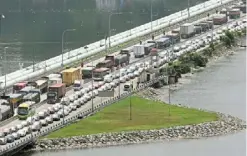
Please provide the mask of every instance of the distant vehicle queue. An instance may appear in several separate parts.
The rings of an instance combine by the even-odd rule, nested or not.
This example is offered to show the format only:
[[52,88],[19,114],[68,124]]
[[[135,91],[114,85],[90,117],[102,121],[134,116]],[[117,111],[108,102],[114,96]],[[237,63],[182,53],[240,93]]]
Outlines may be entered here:
[[[213,29],[213,25],[221,25],[227,23],[228,18],[233,19],[240,18],[240,14],[241,12],[239,8],[233,8],[224,13],[224,9],[218,14],[204,21],[199,22],[195,23],[187,23],[182,25],[177,29],[173,29],[170,33],[164,34],[164,36],[156,40],[152,36],[152,40],[150,40],[145,43],[140,42],[140,45],[134,45],[133,48],[122,49],[118,54],[114,54],[106,55],[104,60],[100,62],[94,66],[84,66],[82,62],[81,67],[73,68],[68,67],[64,70],[58,73],[54,73],[47,76],[41,78],[36,81],[32,82],[24,81],[26,82],[20,82],[13,85],[13,92],[5,97],[7,100],[11,109],[6,109],[10,112],[0,112],[2,115],[2,119],[5,119],[11,116],[10,114],[14,115],[14,108],[18,108],[17,114],[20,119],[26,119],[27,116],[23,116],[24,106],[28,115],[32,109],[33,105],[40,102],[42,94],[47,94],[47,104],[54,104],[58,102],[65,96],[66,92],[66,87],[72,86],[75,91],[82,89],[83,83],[83,79],[89,79],[91,78],[95,81],[103,81],[111,83],[112,79],[109,75],[116,68],[120,68],[125,66],[129,64],[130,60],[131,52],[133,52],[135,58],[140,58],[153,53],[157,53],[159,51],[156,49],[163,49],[167,48],[173,44],[180,42],[181,39],[186,39],[192,37],[197,34]],[[175,46],[174,48],[174,52],[178,52],[188,47],[184,46],[179,47]],[[198,41],[198,44],[205,45],[204,41]],[[121,72],[120,76],[125,73]],[[29,101],[33,101],[30,104]],[[120,80],[124,78],[120,78]],[[159,62],[155,63],[158,64]]]

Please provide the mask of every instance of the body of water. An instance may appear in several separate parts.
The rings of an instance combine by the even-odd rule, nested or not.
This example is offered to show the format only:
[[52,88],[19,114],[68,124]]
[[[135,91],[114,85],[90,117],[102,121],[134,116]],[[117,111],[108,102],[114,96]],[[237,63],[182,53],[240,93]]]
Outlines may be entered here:
[[[63,31],[67,29],[76,29],[76,31],[66,33],[64,47],[66,51],[76,48],[84,46],[88,44],[104,38],[104,36],[108,34],[108,21],[110,12],[121,12],[124,14],[118,15],[113,15],[111,21],[112,35],[140,25],[150,21],[151,0],[0,0],[0,14],[4,14],[5,18],[0,20],[1,31],[0,32],[0,63],[3,62],[3,55],[4,47],[10,47],[7,49],[8,73],[18,68],[20,63],[24,63],[24,66],[31,65],[33,61],[38,62],[55,56],[61,54],[61,41]],[[187,1],[181,0],[175,0],[171,1],[167,0],[152,0],[153,8],[153,19],[161,18],[170,14],[184,9],[188,6]],[[190,0],[190,5],[192,6],[206,0]]]
[[[189,106],[227,113],[245,120],[246,118],[246,53],[245,49],[239,49],[235,55],[231,56],[225,57],[213,64],[202,72],[196,74],[191,83],[184,85],[182,89],[175,92],[171,95],[171,103],[178,103]],[[61,155],[66,156],[79,156],[83,155],[90,156],[100,156],[104,155],[111,156],[134,156],[138,155],[147,156],[162,156],[166,155],[179,156],[212,156],[216,155],[221,156],[234,156],[232,155],[242,156],[246,155],[246,132],[240,132],[238,133],[224,136],[193,140],[187,140],[167,142],[168,141],[156,143],[126,146],[103,148],[80,150],[51,151],[45,152],[38,152],[31,154],[27,154],[27,156],[57,156]]]

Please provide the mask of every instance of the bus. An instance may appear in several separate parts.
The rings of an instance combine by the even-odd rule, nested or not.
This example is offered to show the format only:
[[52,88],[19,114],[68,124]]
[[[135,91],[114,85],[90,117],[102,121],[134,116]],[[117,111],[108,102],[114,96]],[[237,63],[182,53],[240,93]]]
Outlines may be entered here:
[[29,93],[23,97],[23,102],[28,101],[34,101],[35,103],[39,103],[41,100],[40,94],[38,93]]
[[97,68],[93,70],[93,77],[92,75],[93,79],[93,80],[98,81],[103,81],[104,80],[104,76],[105,76],[111,72],[112,71],[108,68]]
[[29,116],[34,115],[35,111],[36,110],[32,109],[32,105],[36,102],[31,101],[27,101],[19,105],[17,110],[18,118],[21,120],[26,120]]
[[19,92],[19,91],[27,86],[27,82],[20,82],[13,85],[13,93],[15,93]]

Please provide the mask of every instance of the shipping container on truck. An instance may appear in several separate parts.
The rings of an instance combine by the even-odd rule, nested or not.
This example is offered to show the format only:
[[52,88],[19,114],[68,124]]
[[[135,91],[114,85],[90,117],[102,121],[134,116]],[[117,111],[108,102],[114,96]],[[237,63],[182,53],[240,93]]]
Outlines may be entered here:
[[156,44],[154,43],[145,43],[144,46],[145,55],[149,55],[151,51],[151,49],[156,47]]
[[106,68],[113,69],[114,65],[114,58],[108,57],[106,55],[105,60],[102,61],[96,64],[96,68]]
[[66,85],[63,83],[59,83],[61,84],[56,84],[52,86],[49,87],[47,94],[47,103],[52,104],[57,103],[55,102],[59,102],[60,98],[64,97],[66,93]]
[[58,78],[54,77],[55,78],[50,78],[48,81],[48,87],[54,85],[55,84],[62,83],[62,78]]
[[35,89],[36,88],[38,89],[42,92],[40,93],[44,93],[47,92],[48,88],[48,80],[46,79],[41,80],[43,79],[39,80],[35,81],[36,83]]
[[170,43],[170,38],[164,37],[165,38],[161,38],[157,40],[156,39],[156,44],[158,49],[163,49],[167,47],[169,47],[171,42]]
[[116,67],[121,66],[121,67],[125,65],[128,65],[130,60],[130,58],[128,54],[116,54],[118,55],[114,56],[114,66]]
[[92,78],[92,72],[95,67],[84,67],[82,68],[81,69],[82,77],[83,79]]
[[240,18],[241,13],[240,9],[236,8],[232,9],[229,11],[229,18],[232,19],[236,19]]
[[226,15],[224,14],[218,14],[214,16],[213,19],[213,24],[216,25],[221,25],[227,23],[228,19]]
[[11,107],[9,106],[11,106],[9,102],[7,101],[9,100],[1,99],[0,100],[0,121],[6,120],[7,119],[13,116],[13,112],[11,111]]
[[82,78],[80,68],[69,68],[71,69],[66,69],[62,71],[62,79],[63,83],[67,84],[65,85],[67,86],[71,86],[74,82],[76,80],[80,80]]
[[181,38],[186,39],[191,37],[194,36],[195,32],[194,29],[194,25],[191,23],[186,23],[180,26],[180,32]]
[[27,81],[25,82],[20,82],[13,85],[13,93],[17,93],[18,92],[25,87],[26,87],[28,82]]
[[175,44],[177,43],[180,42],[180,34],[178,33],[169,33],[164,36],[168,38],[169,38],[171,42],[172,45],[172,43]]
[[135,58],[139,58],[144,57],[145,53],[144,45],[135,45],[133,49]]

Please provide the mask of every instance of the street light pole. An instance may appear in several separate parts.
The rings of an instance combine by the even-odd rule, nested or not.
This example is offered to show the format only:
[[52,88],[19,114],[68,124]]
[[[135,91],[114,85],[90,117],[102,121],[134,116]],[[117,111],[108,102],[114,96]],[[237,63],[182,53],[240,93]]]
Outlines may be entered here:
[[108,33],[109,41],[109,45],[108,49],[112,48],[111,47],[111,39],[110,41],[111,37],[111,17],[114,15],[119,15],[124,13],[128,13],[132,14],[132,12],[114,12],[116,13],[112,12],[109,14],[108,27]]
[[187,1],[188,5],[187,7],[188,13],[188,18],[190,18],[190,0]]
[[4,19],[6,17],[2,14],[1,13],[0,20],[0,37],[1,35],[2,30],[1,32],[2,29],[2,19]]
[[7,76],[7,61],[6,57],[7,53],[6,55],[8,47],[5,47],[4,50],[4,68],[5,80],[4,93],[5,96],[6,94],[6,90]]
[[151,27],[151,33],[153,29],[153,24],[152,26],[153,20],[153,0],[150,0],[150,4],[151,2],[150,7],[150,13]]
[[61,65],[63,68],[64,64],[64,57],[63,59],[64,55],[63,57],[64,53],[64,39],[65,33],[70,31],[74,31],[77,29],[67,29],[63,31],[62,36],[62,64]]
[[[92,71],[92,75],[91,73],[92,77],[91,83],[92,89],[92,94],[91,103],[92,109],[91,107],[92,110],[92,114],[94,111],[94,99],[93,101],[94,91],[93,93],[94,89],[94,85],[93,74],[93,69]],[[86,51],[86,53],[88,48],[86,45],[84,48]],[[92,60],[91,65],[93,68],[94,63]]]

